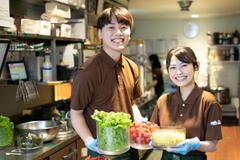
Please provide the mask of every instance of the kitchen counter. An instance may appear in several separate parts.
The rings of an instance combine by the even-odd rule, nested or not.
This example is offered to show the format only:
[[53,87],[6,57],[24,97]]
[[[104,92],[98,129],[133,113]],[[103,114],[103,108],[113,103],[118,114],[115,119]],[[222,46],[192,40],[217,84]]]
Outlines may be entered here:
[[51,141],[47,142],[44,142],[43,146],[42,148],[35,151],[30,152],[26,153],[22,153],[22,155],[6,155],[6,153],[10,153],[13,150],[18,148],[14,146],[7,147],[1,150],[0,151],[0,160],[42,160],[46,159],[49,160],[46,158],[60,150],[66,146],[79,139],[80,138],[75,131],[73,133],[66,135],[68,136],[61,137],[57,137]]

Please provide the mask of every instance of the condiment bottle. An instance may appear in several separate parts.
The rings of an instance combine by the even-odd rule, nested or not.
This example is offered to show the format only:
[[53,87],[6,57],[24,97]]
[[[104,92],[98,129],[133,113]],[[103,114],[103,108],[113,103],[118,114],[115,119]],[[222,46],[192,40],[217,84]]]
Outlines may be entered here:
[[223,33],[221,31],[218,36],[218,44],[223,44]]
[[44,62],[42,66],[43,80],[43,82],[52,81],[52,64],[50,60],[50,55],[51,51],[47,48],[45,51],[45,58]]
[[240,36],[238,31],[237,28],[233,34],[233,44],[238,44],[239,42],[239,40]]

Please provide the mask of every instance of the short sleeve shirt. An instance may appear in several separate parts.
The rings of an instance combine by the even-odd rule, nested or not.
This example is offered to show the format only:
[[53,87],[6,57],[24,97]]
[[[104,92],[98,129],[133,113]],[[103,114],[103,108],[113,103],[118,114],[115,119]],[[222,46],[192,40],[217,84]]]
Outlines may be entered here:
[[[186,128],[186,138],[190,138],[199,137],[200,141],[211,140],[218,140],[222,139],[221,125],[222,115],[222,110],[220,105],[214,95],[209,92],[200,89],[196,83],[194,88],[187,99],[184,102],[181,97],[179,87],[176,92],[164,94],[159,98],[152,114],[151,121],[161,126],[181,126]],[[204,152],[196,151],[191,151],[186,155],[200,155]]]
[[91,117],[95,109],[104,111],[108,112],[112,111],[129,113],[133,119],[133,113],[132,109],[133,101],[141,96],[142,94],[141,88],[139,82],[139,75],[138,66],[134,62],[122,55],[121,56],[120,61],[116,62],[101,49],[100,52],[94,55],[87,60],[77,71],[74,76],[73,83],[71,99],[71,103],[70,107],[75,110],[84,110],[83,114],[86,120],[86,122],[94,138],[96,138],[96,123]]

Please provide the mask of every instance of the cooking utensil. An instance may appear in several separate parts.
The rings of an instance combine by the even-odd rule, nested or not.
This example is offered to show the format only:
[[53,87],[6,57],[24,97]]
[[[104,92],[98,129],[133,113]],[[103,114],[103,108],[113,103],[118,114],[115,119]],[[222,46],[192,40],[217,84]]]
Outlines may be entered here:
[[227,88],[223,86],[219,86],[215,88],[211,88],[211,91],[215,96],[218,100],[220,104],[229,104],[230,102],[230,97],[229,88]]
[[43,142],[51,141],[52,140],[56,137],[59,132],[61,124],[62,123],[58,121],[54,121],[44,120],[42,121],[33,121],[22,123],[16,126],[16,127],[20,133],[20,134],[27,133],[42,133],[43,135]]
[[22,153],[6,153],[6,155],[22,155]]

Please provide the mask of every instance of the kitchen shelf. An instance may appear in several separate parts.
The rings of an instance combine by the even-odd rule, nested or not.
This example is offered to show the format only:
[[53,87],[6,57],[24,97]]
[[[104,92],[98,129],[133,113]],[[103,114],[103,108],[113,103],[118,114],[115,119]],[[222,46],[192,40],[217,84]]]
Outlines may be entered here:
[[240,64],[240,61],[226,61],[228,60],[224,61],[216,61],[212,60],[214,61],[209,60],[209,62],[208,60],[209,64]]
[[232,48],[237,48],[240,44],[235,44],[221,45],[209,45],[209,44],[206,46],[210,49],[224,48],[229,48],[234,47]]

